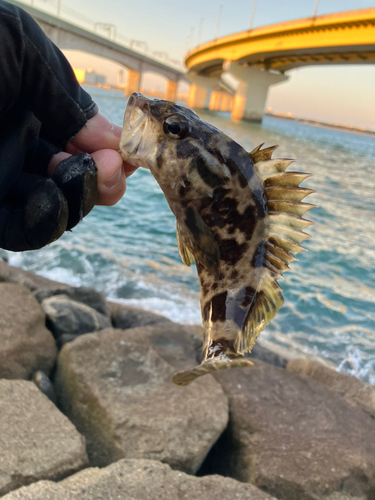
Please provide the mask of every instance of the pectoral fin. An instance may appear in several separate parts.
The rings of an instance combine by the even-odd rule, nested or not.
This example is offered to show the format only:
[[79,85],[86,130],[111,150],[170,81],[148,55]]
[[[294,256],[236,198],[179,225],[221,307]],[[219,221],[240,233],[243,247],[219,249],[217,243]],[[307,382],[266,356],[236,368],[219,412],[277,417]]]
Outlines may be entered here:
[[191,264],[195,261],[194,256],[189,248],[189,245],[187,241],[186,242],[186,237],[184,237],[183,230],[177,221],[176,226],[176,232],[178,248],[181,259],[183,263],[189,267],[191,266]]
[[178,237],[183,247],[183,251],[180,250],[180,254],[183,261],[186,263],[190,261],[189,256],[186,251],[187,250],[194,258],[198,262],[208,269],[214,271],[217,275],[219,267],[220,254],[218,245],[215,240],[211,231],[201,217],[198,211],[193,207],[189,207],[186,212],[184,224],[180,223],[179,226],[179,235]]

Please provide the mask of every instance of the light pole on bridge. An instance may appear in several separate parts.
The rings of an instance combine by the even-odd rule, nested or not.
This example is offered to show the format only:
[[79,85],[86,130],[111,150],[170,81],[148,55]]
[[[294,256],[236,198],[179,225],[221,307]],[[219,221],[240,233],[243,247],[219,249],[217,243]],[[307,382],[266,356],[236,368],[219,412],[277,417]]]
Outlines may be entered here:
[[252,30],[253,23],[254,19],[255,11],[257,0],[253,0],[253,2],[251,14],[249,25],[248,31]]
[[319,0],[316,0],[314,8],[313,17],[314,18],[316,17],[319,4]]
[[198,46],[199,46],[201,38],[203,24],[204,18],[201,18],[198,32],[197,45]]
[[216,27],[214,40],[216,40],[218,36],[219,28],[220,24],[221,16],[223,5],[220,5],[218,14],[217,23]]

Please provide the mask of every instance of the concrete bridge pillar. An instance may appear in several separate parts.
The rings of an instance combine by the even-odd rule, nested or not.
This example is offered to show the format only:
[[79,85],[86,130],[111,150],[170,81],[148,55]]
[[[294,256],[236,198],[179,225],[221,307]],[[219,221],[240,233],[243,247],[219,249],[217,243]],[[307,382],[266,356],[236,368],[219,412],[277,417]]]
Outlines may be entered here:
[[209,109],[213,111],[218,111],[220,108],[222,98],[222,94],[221,92],[216,90],[217,91],[212,91],[211,93],[209,105]]
[[140,83],[141,73],[137,71],[128,69],[127,81],[125,86],[125,90],[124,92],[126,97],[128,97],[134,92],[139,92],[140,88]]
[[269,86],[286,81],[289,77],[283,74],[270,73],[268,71],[250,67],[243,67],[231,61],[226,61],[223,66],[224,70],[229,72],[239,80],[239,86],[235,95],[232,110],[232,119],[238,120],[241,119],[254,122],[261,122],[263,117]]
[[230,110],[231,108],[232,101],[232,97],[229,93],[222,91],[218,91],[216,90],[211,92],[210,102],[209,105],[209,109],[213,111],[221,111],[225,112]]
[[178,82],[173,80],[168,79],[167,82],[166,90],[165,92],[164,99],[168,101],[172,101],[172,102],[176,101],[177,88]]
[[231,110],[233,99],[232,95],[231,95],[227,93],[222,93],[222,96],[220,105],[219,110],[223,112],[226,112]]
[[187,102],[187,106],[191,108],[200,109],[209,109],[210,103],[211,93],[214,86],[218,84],[218,79],[195,75],[186,74],[186,76],[190,83],[190,85]]

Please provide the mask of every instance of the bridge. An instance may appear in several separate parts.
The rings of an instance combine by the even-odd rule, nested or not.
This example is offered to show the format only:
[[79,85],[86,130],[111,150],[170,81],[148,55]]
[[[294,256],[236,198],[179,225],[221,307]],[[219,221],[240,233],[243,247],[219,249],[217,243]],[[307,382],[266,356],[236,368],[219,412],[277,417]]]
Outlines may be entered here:
[[[188,76],[192,84],[190,89],[188,106],[198,108],[205,107],[210,101],[210,109],[225,109],[231,105],[233,119],[243,119],[260,123],[262,119],[269,86],[285,81],[290,77],[284,73],[302,66],[332,64],[375,64],[375,8],[370,8],[308,18],[271,25],[223,37],[199,46],[189,52],[185,58],[185,63],[189,71]],[[214,89],[215,82],[225,70],[240,80],[232,105],[228,100],[228,96]]]
[[140,87],[141,74],[148,71],[160,74],[167,78],[167,82],[165,95],[165,99],[174,101],[176,99],[177,85],[180,80],[186,80],[185,73],[168,65],[139,53],[107,39],[85,30],[51,15],[14,0],[7,0],[11,3],[21,8],[29,13],[38,23],[49,38],[61,49],[68,49],[79,50],[93,54],[116,62],[124,66],[128,71],[128,76],[124,94],[128,96],[133,92],[139,91]]

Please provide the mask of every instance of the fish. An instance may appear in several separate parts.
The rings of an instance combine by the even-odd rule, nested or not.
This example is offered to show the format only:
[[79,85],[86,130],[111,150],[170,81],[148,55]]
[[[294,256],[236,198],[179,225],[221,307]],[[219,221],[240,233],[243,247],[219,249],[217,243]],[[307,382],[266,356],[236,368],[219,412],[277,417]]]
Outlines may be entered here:
[[262,144],[249,153],[242,146],[218,129],[202,120],[193,110],[162,99],[149,99],[139,93],[133,93],[129,98],[125,112],[123,129],[120,141],[120,153],[125,161],[135,166],[148,168],[160,186],[176,219],[177,246],[183,263],[189,266],[195,261],[199,279],[201,315],[204,332],[201,365],[174,375],[171,380],[177,385],[186,385],[202,375],[223,369],[252,366],[251,361],[244,356],[251,350],[260,333],[275,315],[284,302],[282,291],[278,281],[294,260],[297,253],[305,250],[300,244],[310,236],[302,230],[313,223],[301,217],[315,205],[304,203],[302,199],[315,191],[299,186],[311,174],[285,171],[294,159],[273,159],[272,155],[277,146],[263,148]]

